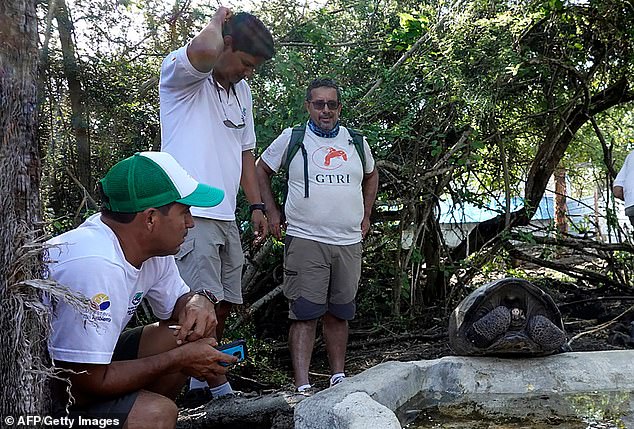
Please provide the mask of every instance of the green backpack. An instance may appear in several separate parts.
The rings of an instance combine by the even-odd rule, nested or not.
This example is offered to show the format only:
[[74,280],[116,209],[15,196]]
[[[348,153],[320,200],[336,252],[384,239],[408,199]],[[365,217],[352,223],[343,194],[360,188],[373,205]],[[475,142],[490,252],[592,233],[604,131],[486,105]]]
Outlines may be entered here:
[[[287,155],[282,167],[285,171],[286,179],[286,183],[288,183],[289,175],[289,167],[292,160],[299,150],[301,150],[304,163],[304,187],[305,191],[304,198],[309,198],[308,159],[306,150],[304,146],[303,141],[307,125],[303,124],[293,127],[291,137],[286,152]],[[366,161],[362,134],[356,130],[347,128],[351,137],[350,144],[354,144],[356,150],[361,160],[364,173]],[[286,194],[283,199],[286,200]]]

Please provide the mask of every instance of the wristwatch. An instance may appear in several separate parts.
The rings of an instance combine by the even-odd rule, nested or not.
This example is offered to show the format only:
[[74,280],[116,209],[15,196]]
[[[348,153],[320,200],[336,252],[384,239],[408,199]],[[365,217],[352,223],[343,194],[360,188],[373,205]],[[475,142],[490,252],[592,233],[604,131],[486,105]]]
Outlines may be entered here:
[[257,203],[255,204],[251,204],[249,207],[249,212],[251,213],[255,210],[260,210],[264,213],[266,212],[266,208],[264,203]]
[[219,300],[217,298],[210,290],[206,289],[202,289],[194,292],[194,294],[199,295],[201,295],[208,299],[211,303],[215,305],[218,304]]

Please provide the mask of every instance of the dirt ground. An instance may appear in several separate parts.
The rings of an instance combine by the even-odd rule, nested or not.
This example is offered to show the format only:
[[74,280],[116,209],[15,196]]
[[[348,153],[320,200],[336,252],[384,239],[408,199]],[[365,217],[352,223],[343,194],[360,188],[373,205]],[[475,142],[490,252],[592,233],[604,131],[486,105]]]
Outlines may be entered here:
[[[634,326],[632,322],[634,315],[634,296],[614,296],[603,290],[591,289],[574,284],[555,280],[551,277],[544,277],[533,282],[551,294],[560,309],[572,351],[608,350],[634,348]],[[448,317],[444,308],[435,307],[425,309],[423,316],[404,325],[382,324],[361,320],[354,320],[350,326],[350,335],[346,363],[346,374],[354,375],[385,361],[407,361],[438,358],[452,354],[447,338]],[[244,378],[242,386],[239,379],[231,382],[238,388],[247,391],[266,391],[292,388],[291,364],[285,336],[278,336],[270,341],[272,359],[266,364],[278,375],[271,381],[270,374],[262,374],[247,366],[239,372],[239,376]],[[322,338],[318,336],[311,366],[311,382],[319,389],[328,387],[329,372],[326,352]]]
[[[611,350],[634,348],[634,297],[622,290],[617,293],[609,290],[593,288],[586,285],[555,280],[554,276],[547,275],[540,278],[533,278],[533,282],[551,295],[560,309],[571,348],[575,351]],[[452,308],[438,307],[424,308],[419,317],[414,319],[404,316],[396,322],[382,323],[362,317],[351,322],[346,365],[346,375],[353,376],[385,361],[406,361],[435,359],[452,354],[447,338],[448,316]],[[293,391],[290,355],[286,341],[288,322],[283,315],[286,304],[282,299],[278,308],[272,308],[267,316],[254,323],[258,330],[256,345],[267,350],[254,350],[247,363],[236,368],[228,375],[234,389],[244,392],[241,400],[247,401],[251,398],[271,397]],[[315,345],[310,374],[311,382],[319,390],[327,388],[330,374],[323,338],[318,337]],[[280,411],[275,408],[271,410],[260,410],[257,416],[276,415],[272,421],[257,428],[293,429],[292,410]],[[224,416],[214,423],[219,427],[255,427],[252,423],[236,426],[236,415],[228,419]],[[228,412],[225,406],[218,405],[219,409],[207,410],[207,415],[217,416]],[[219,422],[227,420],[233,423],[224,426]],[[190,426],[183,423],[180,427],[204,427],[200,425]]]

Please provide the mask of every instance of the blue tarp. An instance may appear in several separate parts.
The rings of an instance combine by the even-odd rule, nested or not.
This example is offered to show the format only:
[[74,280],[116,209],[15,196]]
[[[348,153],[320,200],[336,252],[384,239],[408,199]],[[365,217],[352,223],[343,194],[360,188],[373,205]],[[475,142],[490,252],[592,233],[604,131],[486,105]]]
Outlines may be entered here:
[[[458,204],[454,205],[450,200],[440,202],[441,215],[440,220],[441,223],[476,223],[488,220],[504,213],[505,208],[504,198],[498,201],[492,200],[484,207],[479,207],[470,203]],[[594,197],[584,197],[579,201],[571,199],[567,199],[568,216],[574,218],[589,215],[593,215]],[[532,219],[533,221],[538,220],[549,220],[554,218],[554,196],[544,196],[541,201]],[[523,207],[524,203],[523,198],[515,197],[511,199],[511,212],[516,211]]]

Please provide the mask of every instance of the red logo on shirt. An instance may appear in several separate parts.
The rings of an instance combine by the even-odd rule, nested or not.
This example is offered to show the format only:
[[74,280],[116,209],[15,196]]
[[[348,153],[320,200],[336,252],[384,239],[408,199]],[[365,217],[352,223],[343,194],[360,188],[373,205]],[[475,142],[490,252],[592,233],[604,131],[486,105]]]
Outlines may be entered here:
[[328,148],[328,153],[326,154],[324,162],[324,166],[330,166],[331,160],[331,159],[335,158],[340,157],[345,161],[347,161],[347,154],[343,151],[341,150],[337,150],[331,147]]
[[321,147],[314,152],[312,157],[315,164],[324,169],[329,170],[333,170],[339,168],[342,164],[348,160],[347,154],[344,150],[338,149],[331,147]]

